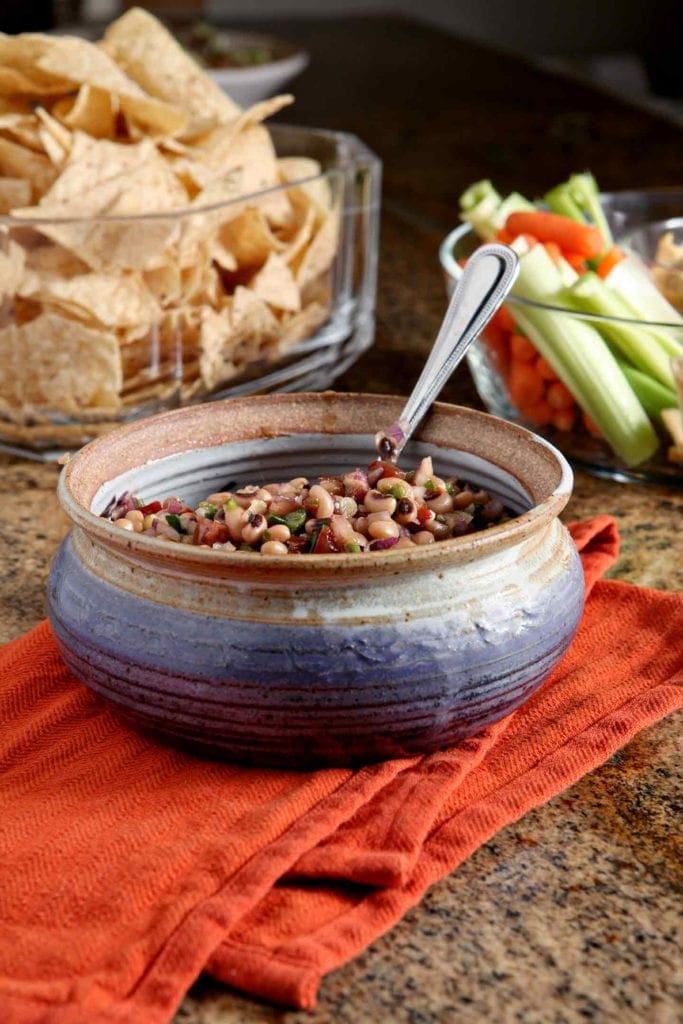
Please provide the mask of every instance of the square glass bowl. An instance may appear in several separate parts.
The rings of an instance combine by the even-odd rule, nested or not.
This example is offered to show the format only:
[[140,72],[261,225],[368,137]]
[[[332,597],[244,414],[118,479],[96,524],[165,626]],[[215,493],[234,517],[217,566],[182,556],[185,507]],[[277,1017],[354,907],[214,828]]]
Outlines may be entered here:
[[198,208],[130,216],[45,220],[0,216],[0,449],[48,460],[124,423],[158,411],[218,397],[328,388],[373,342],[378,253],[381,162],[355,135],[276,124],[270,128],[278,157],[287,157],[281,185]]
[[[556,422],[535,418],[530,408],[526,414],[519,405],[528,406],[520,399],[517,403],[510,374],[510,362],[504,339],[493,322],[468,350],[467,358],[477,391],[488,411],[502,418],[529,428],[549,440],[577,465],[596,475],[623,481],[662,483],[677,485],[683,484],[683,465],[667,460],[667,449],[673,443],[655,416],[651,417],[660,437],[660,448],[654,457],[636,466],[627,466],[577,410],[571,415],[557,415]],[[616,241],[637,252],[653,270],[654,266],[643,247],[634,243],[642,237],[649,237],[646,227],[650,224],[670,224],[673,217],[683,209],[683,191],[655,191],[606,193],[600,198]],[[683,345],[683,325],[588,315],[565,308],[527,301],[512,294],[506,301],[506,307],[514,319],[515,309],[531,306],[552,316],[559,328],[579,319],[601,333],[622,327],[655,331]],[[481,243],[470,226],[463,223],[443,240],[439,255],[447,289],[451,293],[461,273],[460,265]]]

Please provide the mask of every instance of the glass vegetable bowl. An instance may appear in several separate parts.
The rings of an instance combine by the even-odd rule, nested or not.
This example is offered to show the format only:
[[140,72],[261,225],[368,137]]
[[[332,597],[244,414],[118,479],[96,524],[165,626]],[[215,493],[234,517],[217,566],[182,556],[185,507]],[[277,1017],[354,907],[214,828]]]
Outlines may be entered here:
[[[529,428],[550,440],[577,466],[597,475],[623,481],[683,484],[683,464],[671,461],[666,457],[672,440],[656,417],[651,417],[660,439],[660,447],[653,457],[637,465],[628,465],[618,457],[575,403],[566,403],[570,408],[559,408],[550,420],[545,401],[536,408],[523,400],[511,379],[509,341],[496,329],[495,320],[469,349],[468,361],[477,391],[487,409],[496,415]],[[667,220],[675,208],[683,209],[683,193],[625,193],[604,194],[601,199],[616,240],[627,245],[627,237],[647,222]],[[657,323],[590,315],[554,306],[530,302],[513,295],[507,299],[506,308],[514,320],[515,309],[531,306],[555,316],[557,325],[579,319],[599,330],[620,325],[656,330],[683,344],[683,325]],[[462,224],[445,238],[440,248],[440,261],[449,295],[461,274],[460,261],[466,259],[481,242],[468,224]],[[546,389],[557,381],[549,367]],[[562,398],[562,389],[555,389],[555,394]]]
[[[43,460],[52,459],[126,422],[160,411],[210,399],[280,391],[322,390],[330,386],[373,342],[378,248],[381,163],[355,135],[275,124],[270,131],[280,163],[282,185],[259,190],[255,167],[253,192],[236,196],[228,175],[217,183],[215,204],[134,215],[54,220],[0,215],[0,449]],[[140,209],[151,209],[141,193]]]

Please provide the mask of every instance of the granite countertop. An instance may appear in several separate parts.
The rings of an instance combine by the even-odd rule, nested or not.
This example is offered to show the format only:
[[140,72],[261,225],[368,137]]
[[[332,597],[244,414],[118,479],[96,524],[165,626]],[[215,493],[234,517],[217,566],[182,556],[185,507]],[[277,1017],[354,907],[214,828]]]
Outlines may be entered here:
[[[419,906],[362,955],[323,981],[318,1008],[310,1013],[289,1012],[251,1001],[202,978],[185,999],[173,1024],[303,1024],[361,1022],[569,1024],[581,1021],[668,1024],[679,1020],[676,982],[679,863],[676,859],[675,806],[681,795],[679,722],[671,718],[643,732],[603,766],[484,845],[453,874],[431,888]],[[297,122],[357,130],[386,161],[376,345],[337,384],[341,389],[407,392],[417,376],[445,309],[445,296],[435,257],[439,240],[453,223],[455,198],[476,177],[495,176],[503,188],[527,187],[533,195],[574,171],[603,159],[603,188],[630,187],[634,173],[640,185],[679,184],[681,132],[653,117],[523,64],[402,21],[364,18],[361,22],[293,22],[271,27],[304,42],[314,58],[297,87]],[[0,642],[32,627],[43,615],[47,569],[67,525],[56,501],[57,467],[0,455]],[[683,582],[683,492],[668,487],[617,484],[578,472],[566,520],[607,512],[617,516],[622,536],[621,558],[608,575],[639,585],[678,590]],[[481,405],[464,370],[444,391],[446,400]]]

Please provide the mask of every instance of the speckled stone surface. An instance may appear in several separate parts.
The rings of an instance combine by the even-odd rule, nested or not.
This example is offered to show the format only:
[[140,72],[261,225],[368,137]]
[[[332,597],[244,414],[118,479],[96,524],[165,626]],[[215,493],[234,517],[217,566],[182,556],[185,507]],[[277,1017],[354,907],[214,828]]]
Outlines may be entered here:
[[[311,1013],[286,1012],[241,997],[203,978],[186,997],[173,1024],[443,1024],[580,1024],[673,1024],[680,1019],[681,986],[677,978],[681,874],[676,822],[681,803],[680,722],[672,718],[640,734],[608,763],[483,846],[451,876],[432,887],[420,905],[362,955],[323,981],[318,1008]],[[509,58],[491,57],[464,43],[401,23],[372,19],[360,24],[331,22],[274,26],[306,42],[314,60],[297,84],[297,122],[357,130],[386,160],[377,344],[340,382],[340,388],[408,393],[444,312],[445,298],[435,256],[438,240],[453,223],[457,193],[478,177],[494,175],[504,189],[524,186],[534,195],[575,169],[600,163],[604,188],[650,185],[680,184],[680,133],[653,118],[570,83],[563,84]],[[44,590],[49,563],[66,528],[54,494],[57,468],[0,456],[0,642],[33,626],[44,614]],[[623,554],[610,575],[632,583],[674,590],[683,585],[683,492],[669,488],[614,484],[579,472],[566,520],[606,512],[618,516]],[[447,400],[479,404],[465,371],[443,393]]]

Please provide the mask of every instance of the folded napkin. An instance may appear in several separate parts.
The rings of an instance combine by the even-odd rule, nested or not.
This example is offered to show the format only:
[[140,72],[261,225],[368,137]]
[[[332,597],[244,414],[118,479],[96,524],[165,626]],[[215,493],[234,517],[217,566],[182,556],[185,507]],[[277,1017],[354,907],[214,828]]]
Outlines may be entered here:
[[135,732],[73,678],[62,663],[46,622],[0,650],[0,1016],[3,1024],[159,1024],[170,1020],[184,993],[203,970],[248,993],[285,1004],[311,1008],[321,976],[356,955],[418,902],[427,887],[453,869],[501,828],[565,788],[606,759],[638,731],[682,705],[683,597],[598,579],[618,556],[618,536],[613,519],[602,516],[570,527],[582,557],[589,597],[579,633],[560,667],[527,705],[477,736],[443,752],[359,768],[300,772],[237,767],[168,749]]

